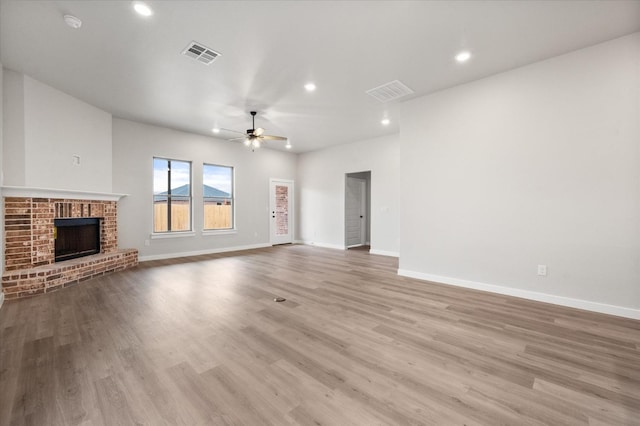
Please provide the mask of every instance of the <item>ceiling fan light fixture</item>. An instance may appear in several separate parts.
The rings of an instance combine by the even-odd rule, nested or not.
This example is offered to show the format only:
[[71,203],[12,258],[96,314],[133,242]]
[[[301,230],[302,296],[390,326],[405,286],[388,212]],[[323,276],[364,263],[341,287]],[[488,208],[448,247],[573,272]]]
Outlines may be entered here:
[[285,146],[286,149],[291,149],[292,147],[292,146],[289,140],[287,138],[287,142]]
[[280,136],[270,135],[264,134],[264,129],[255,127],[255,117],[257,113],[256,111],[249,111],[252,118],[252,128],[246,130],[246,133],[227,129],[221,129],[223,130],[243,134],[243,136],[229,139],[231,141],[242,141],[243,144],[252,151],[262,147],[263,145],[267,145],[268,141],[286,141],[288,150],[291,147],[288,138]]

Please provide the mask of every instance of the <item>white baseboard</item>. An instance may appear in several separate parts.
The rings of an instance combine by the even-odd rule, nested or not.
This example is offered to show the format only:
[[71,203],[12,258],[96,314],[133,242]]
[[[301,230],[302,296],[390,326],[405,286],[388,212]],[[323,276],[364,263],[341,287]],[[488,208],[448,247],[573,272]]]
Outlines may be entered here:
[[262,243],[260,244],[250,245],[230,247],[218,248],[195,251],[174,253],[170,253],[155,255],[139,256],[139,262],[155,260],[160,260],[184,257],[211,254],[248,250],[261,248],[272,247],[272,245],[268,243]]
[[325,243],[309,241],[305,240],[297,240],[296,243],[301,244],[315,246],[319,247],[326,248],[341,250],[346,250],[346,248],[347,247],[338,245]]
[[[299,244],[315,246],[319,247],[326,248],[341,250],[346,250],[348,247],[332,244],[322,243],[310,241],[302,240],[296,240],[294,244]],[[398,252],[379,250],[370,249],[369,252],[371,254],[386,256],[393,257],[400,257]],[[356,245],[352,247],[357,247]]]
[[370,254],[386,256],[399,258],[399,253],[397,252],[381,250],[370,249],[369,252]]
[[1,308],[4,301],[4,294],[0,288],[0,308]]
[[398,269],[398,275],[438,283],[479,290],[516,297],[548,303],[606,314],[635,319],[640,319],[640,310],[578,299],[576,299],[531,291],[471,281],[448,277],[429,274],[402,269]]

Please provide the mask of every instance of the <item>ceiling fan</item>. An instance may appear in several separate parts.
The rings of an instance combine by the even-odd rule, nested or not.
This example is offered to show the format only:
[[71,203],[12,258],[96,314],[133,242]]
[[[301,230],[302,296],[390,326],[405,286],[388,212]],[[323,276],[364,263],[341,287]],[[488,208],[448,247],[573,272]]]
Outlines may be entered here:
[[[229,141],[243,140],[244,145],[248,147],[253,151],[257,149],[266,144],[266,141],[273,140],[280,140],[287,141],[286,147],[290,148],[291,146],[288,140],[288,138],[279,136],[265,135],[263,128],[255,128],[255,117],[257,113],[256,111],[251,111],[250,113],[252,117],[252,128],[246,130],[246,135],[242,137],[233,138]],[[234,132],[237,133],[243,133],[241,132]]]

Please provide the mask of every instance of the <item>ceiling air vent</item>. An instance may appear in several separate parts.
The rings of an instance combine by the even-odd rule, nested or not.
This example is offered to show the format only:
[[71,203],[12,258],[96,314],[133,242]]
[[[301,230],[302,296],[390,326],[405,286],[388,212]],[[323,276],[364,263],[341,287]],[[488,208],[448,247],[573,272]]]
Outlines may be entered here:
[[414,91],[399,81],[396,80],[366,91],[366,93],[370,95],[376,99],[381,102],[387,102],[395,100],[414,93]]
[[195,42],[191,42],[183,51],[182,54],[187,56],[207,65],[211,64],[217,57],[221,56],[221,54],[199,43]]

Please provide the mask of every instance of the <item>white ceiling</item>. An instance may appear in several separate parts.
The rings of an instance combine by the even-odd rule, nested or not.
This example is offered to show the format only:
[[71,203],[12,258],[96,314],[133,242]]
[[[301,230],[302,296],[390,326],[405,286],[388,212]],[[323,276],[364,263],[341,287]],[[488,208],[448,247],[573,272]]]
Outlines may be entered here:
[[[634,32],[640,31],[640,1],[471,1],[467,2],[341,1],[148,1],[155,14],[147,19],[135,14],[130,1],[34,1],[0,0],[0,58],[5,68],[20,71],[120,117],[210,135],[213,126],[242,130],[250,128],[249,110],[259,111],[255,126],[264,127],[267,133],[289,137],[297,153],[399,131],[396,103],[382,104],[364,92],[398,78],[420,96]],[[182,51],[193,39],[223,54],[209,67],[181,55]],[[74,30],[64,24],[62,16],[69,12],[83,21],[82,29]],[[473,58],[462,66],[452,58],[462,48],[472,51]],[[311,80],[319,86],[315,93],[306,93],[302,85]],[[387,128],[379,123],[385,113],[393,120]],[[220,138],[234,135],[221,133]]]

